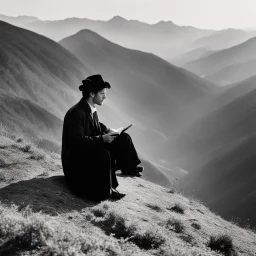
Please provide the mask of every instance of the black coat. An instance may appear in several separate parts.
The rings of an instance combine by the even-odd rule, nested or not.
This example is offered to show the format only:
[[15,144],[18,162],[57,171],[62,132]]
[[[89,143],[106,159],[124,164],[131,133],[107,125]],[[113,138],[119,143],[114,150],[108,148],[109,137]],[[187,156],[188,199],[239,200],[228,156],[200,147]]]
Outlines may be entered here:
[[[90,199],[100,200],[108,197],[111,186],[110,175],[111,163],[110,156],[107,150],[105,150],[102,135],[108,131],[107,127],[103,124],[98,122],[95,124],[91,115],[91,110],[89,105],[83,97],[76,105],[69,109],[64,118],[62,141],[62,151],[61,156],[64,173],[71,188],[78,194],[86,197]],[[92,191],[98,190],[96,194]]]

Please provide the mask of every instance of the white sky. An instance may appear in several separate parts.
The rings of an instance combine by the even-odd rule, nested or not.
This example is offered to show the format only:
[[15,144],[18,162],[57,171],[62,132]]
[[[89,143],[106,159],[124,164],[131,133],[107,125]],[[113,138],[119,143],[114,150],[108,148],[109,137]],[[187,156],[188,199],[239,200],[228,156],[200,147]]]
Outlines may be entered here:
[[95,20],[107,20],[116,15],[121,16],[129,20],[132,19],[143,21],[150,23],[156,23],[161,20],[165,21],[170,20],[179,25],[189,25],[201,28],[217,29],[230,28],[247,28],[256,27],[256,0],[0,0],[0,14],[11,16],[25,15],[34,16],[44,20],[62,19],[70,17],[88,18]]

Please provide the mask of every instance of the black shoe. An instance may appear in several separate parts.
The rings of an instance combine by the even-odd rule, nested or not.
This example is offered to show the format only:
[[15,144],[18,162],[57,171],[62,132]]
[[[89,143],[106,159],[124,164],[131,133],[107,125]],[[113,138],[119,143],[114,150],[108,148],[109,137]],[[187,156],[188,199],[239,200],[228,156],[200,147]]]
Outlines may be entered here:
[[137,166],[136,169],[137,172],[143,172],[144,171],[144,167],[142,166]]
[[115,199],[118,200],[124,197],[126,194],[120,193],[121,192],[116,192],[112,190],[110,197],[111,199]]
[[142,174],[136,171],[132,171],[123,173],[121,174],[126,175],[140,177],[142,176]]

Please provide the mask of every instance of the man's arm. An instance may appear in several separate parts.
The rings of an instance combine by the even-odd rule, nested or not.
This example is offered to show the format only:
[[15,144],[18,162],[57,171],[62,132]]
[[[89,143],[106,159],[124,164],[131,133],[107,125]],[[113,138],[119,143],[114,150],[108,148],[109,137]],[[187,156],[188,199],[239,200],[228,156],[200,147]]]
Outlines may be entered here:
[[103,146],[104,141],[101,135],[97,136],[89,136],[90,132],[89,122],[89,117],[83,112],[76,109],[67,116],[64,121],[66,124],[68,128],[68,140],[70,145],[72,146],[76,146],[80,147],[85,146]]
[[110,132],[111,130],[111,129],[106,127],[103,123],[99,122],[102,133],[102,134],[106,134]]

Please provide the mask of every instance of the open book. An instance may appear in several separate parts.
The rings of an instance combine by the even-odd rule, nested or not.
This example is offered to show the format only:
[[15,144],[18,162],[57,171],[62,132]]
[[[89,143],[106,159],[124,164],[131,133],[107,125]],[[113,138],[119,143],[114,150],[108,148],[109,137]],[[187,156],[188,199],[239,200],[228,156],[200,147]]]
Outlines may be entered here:
[[132,126],[132,124],[131,124],[126,127],[125,128],[121,127],[115,130],[116,129],[111,129],[115,131],[110,135],[113,136],[117,136],[124,132]]

